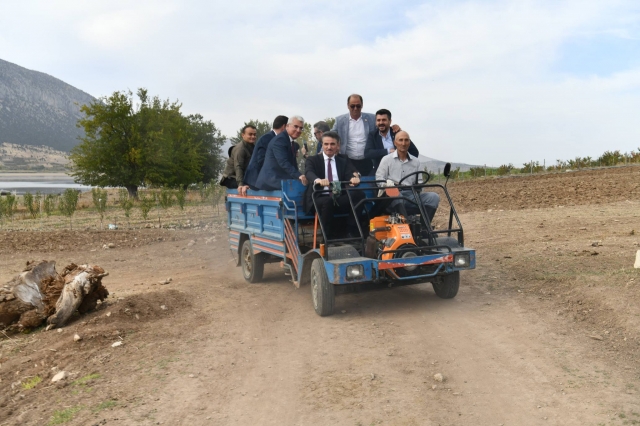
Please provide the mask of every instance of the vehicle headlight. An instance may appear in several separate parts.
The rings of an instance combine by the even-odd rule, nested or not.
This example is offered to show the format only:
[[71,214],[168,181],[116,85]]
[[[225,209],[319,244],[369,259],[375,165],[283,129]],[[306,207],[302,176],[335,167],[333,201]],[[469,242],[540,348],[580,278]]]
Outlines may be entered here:
[[386,240],[385,245],[388,249],[389,248],[395,243],[396,239],[394,238],[390,238]]
[[470,266],[470,257],[469,253],[459,253],[454,255],[454,267],[461,268],[466,268]]
[[364,269],[363,265],[351,265],[347,266],[347,279],[355,279],[362,278],[364,275]]

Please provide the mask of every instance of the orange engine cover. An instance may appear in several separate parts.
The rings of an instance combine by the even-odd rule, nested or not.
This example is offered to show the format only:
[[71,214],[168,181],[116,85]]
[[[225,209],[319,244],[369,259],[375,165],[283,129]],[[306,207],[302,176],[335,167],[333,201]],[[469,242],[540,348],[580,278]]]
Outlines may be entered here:
[[[399,223],[395,224],[389,223],[390,216],[381,216],[373,218],[370,222],[370,230],[386,228],[387,226],[390,230],[383,230],[375,232],[375,238],[379,240],[385,239],[383,251],[390,251],[398,249],[401,246],[407,244],[416,245],[410,229],[408,225],[404,223]],[[382,259],[387,260],[393,258],[393,253],[381,255]]]

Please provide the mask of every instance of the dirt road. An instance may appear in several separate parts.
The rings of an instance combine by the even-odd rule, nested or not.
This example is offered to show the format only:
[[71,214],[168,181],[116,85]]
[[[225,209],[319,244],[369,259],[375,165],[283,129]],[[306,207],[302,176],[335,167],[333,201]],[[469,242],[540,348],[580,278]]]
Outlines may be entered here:
[[[77,232],[75,248],[51,251],[34,243],[15,244],[10,251],[0,252],[0,282],[8,281],[28,258],[56,258],[60,267],[68,261],[91,261],[111,272],[103,282],[112,294],[103,307],[59,331],[37,332],[0,341],[0,425],[72,424],[77,425],[254,425],[609,425],[640,424],[639,320],[638,289],[640,273],[631,267],[640,239],[640,200],[631,198],[587,209],[582,206],[504,211],[499,210],[467,212],[462,215],[469,246],[478,249],[478,269],[463,274],[460,294],[453,300],[438,299],[429,285],[338,296],[335,316],[320,318],[313,310],[309,288],[295,289],[277,265],[267,265],[262,284],[247,284],[230,261],[224,225],[195,230],[148,229],[96,234],[92,240]],[[60,385],[50,384],[54,366],[72,375]],[[116,249],[102,250],[102,243],[117,236]],[[12,239],[35,233],[5,233],[1,238]],[[28,390],[23,386],[36,376],[44,379]],[[445,378],[442,383],[433,378],[438,372]],[[168,286],[157,283],[171,276]],[[74,343],[74,332],[84,338]]]

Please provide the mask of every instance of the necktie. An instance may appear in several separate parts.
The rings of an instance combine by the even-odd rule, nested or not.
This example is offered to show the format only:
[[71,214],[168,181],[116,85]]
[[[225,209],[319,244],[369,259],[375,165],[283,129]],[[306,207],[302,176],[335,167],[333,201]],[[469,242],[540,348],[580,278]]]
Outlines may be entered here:
[[333,182],[333,176],[331,164],[331,158],[330,158],[326,161],[328,161],[328,168],[327,179],[330,181],[328,182]]
[[291,146],[292,153],[295,159],[296,156],[296,153],[294,145],[297,142],[293,142],[292,141]]

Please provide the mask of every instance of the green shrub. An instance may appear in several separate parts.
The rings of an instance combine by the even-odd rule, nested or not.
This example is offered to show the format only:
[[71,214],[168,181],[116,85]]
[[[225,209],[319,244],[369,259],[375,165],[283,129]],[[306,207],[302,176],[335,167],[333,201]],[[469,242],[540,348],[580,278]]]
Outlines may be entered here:
[[61,213],[65,216],[69,217],[70,223],[70,227],[72,230],[72,217],[76,210],[78,202],[79,194],[79,190],[69,188],[65,190],[58,204],[59,209]]
[[139,205],[143,217],[146,221],[148,219],[148,215],[156,201],[156,194],[152,192],[153,193],[143,194],[139,198]]

